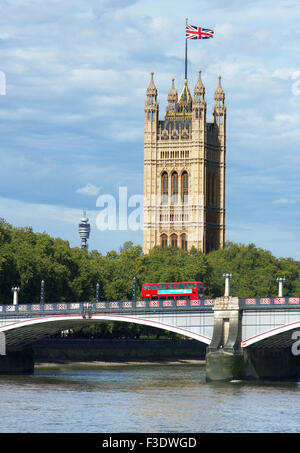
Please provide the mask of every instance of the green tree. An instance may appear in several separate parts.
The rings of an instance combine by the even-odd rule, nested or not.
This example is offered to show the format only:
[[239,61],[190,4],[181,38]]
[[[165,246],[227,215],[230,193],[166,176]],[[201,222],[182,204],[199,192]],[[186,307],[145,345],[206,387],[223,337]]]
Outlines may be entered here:
[[[269,251],[258,248],[253,244],[245,245],[228,242],[223,250],[214,251],[205,256],[194,248],[188,251],[184,251],[178,248],[154,248],[147,254],[143,254],[141,246],[126,241],[117,253],[114,249],[103,256],[96,250],[89,251],[70,247],[69,242],[58,238],[54,239],[45,233],[36,233],[30,228],[16,228],[0,218],[0,277],[1,303],[11,304],[12,300],[11,286],[18,285],[21,289],[19,297],[20,303],[38,303],[40,298],[40,288],[41,280],[45,280],[45,298],[47,302],[95,300],[96,284],[100,283],[100,300],[129,300],[132,296],[132,283],[135,276],[137,284],[137,298],[140,297],[142,285],[146,283],[188,281],[203,281],[207,299],[224,295],[224,273],[232,273],[231,294],[240,297],[257,297],[276,296],[278,291],[277,277],[285,277],[284,295],[300,297],[300,262],[289,258],[275,258]],[[157,332],[137,325],[108,323],[92,328],[93,335],[108,337],[115,335],[122,335],[129,338],[141,336],[145,331],[149,335],[155,336]],[[91,336],[91,330],[84,333]]]

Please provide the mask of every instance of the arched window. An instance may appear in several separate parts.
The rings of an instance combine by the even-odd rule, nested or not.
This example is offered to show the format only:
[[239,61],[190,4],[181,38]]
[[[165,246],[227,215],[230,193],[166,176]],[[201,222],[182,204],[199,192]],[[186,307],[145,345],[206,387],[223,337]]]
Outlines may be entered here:
[[187,250],[187,238],[186,234],[182,234],[181,237],[181,246],[182,250]]
[[187,172],[183,172],[181,178],[181,187],[182,199],[183,203],[189,202],[188,201],[188,174]]
[[201,118],[202,114],[200,113],[202,112],[201,109],[195,109],[195,115],[196,119],[197,119]]
[[171,237],[171,247],[173,248],[177,248],[177,236],[176,234],[172,234]]
[[168,176],[167,172],[164,172],[162,175],[161,180],[162,204],[167,204],[168,202]]
[[178,176],[177,172],[173,172],[172,175],[171,179],[172,191],[172,201],[173,203],[177,203],[178,201]]
[[164,234],[162,235],[161,236],[161,246],[162,248],[166,248],[168,244],[168,241],[167,236],[168,235]]

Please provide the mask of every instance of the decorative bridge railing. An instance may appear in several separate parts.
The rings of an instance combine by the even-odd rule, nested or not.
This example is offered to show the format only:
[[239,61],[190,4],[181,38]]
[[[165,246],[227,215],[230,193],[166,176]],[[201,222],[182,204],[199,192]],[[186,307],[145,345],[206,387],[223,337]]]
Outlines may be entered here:
[[300,308],[300,297],[276,297],[274,298],[245,298],[241,299],[242,303],[242,307],[247,309],[252,308],[256,309],[259,308]]
[[[130,312],[134,311],[139,312],[145,311],[176,310],[176,311],[201,309],[208,310],[212,310],[214,305],[214,299],[185,300],[163,300],[147,301],[143,300],[131,301],[110,301],[88,302],[64,302],[37,304],[26,304],[0,305],[0,315],[27,314],[31,313],[37,315],[41,313],[46,314],[83,313],[87,311],[94,313]],[[244,309],[289,308],[300,308],[300,297],[278,297],[274,298],[241,298],[241,307]]]
[[33,304],[0,305],[0,315],[25,314],[29,313],[38,315],[39,313],[48,314],[81,313],[89,312],[92,313],[100,313],[127,312],[136,311],[136,312],[164,310],[179,310],[188,309],[192,310],[198,308],[212,310],[214,299],[200,299],[198,300],[182,300],[140,301],[111,301],[89,302],[77,302]]

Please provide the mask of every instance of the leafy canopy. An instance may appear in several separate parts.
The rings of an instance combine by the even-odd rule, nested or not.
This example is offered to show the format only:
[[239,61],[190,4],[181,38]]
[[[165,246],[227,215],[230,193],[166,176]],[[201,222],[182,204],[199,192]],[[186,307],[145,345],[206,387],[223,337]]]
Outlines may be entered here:
[[276,258],[268,251],[258,248],[254,244],[246,245],[227,242],[225,249],[212,252],[206,256],[194,248],[188,251],[168,248],[154,248],[147,254],[143,254],[141,246],[126,241],[119,251],[110,251],[104,256],[96,250],[88,251],[70,247],[69,242],[58,238],[54,239],[45,233],[36,233],[30,228],[16,228],[0,218],[0,304],[12,302],[11,287],[16,285],[21,287],[19,297],[20,303],[38,303],[40,299],[40,288],[41,280],[45,280],[45,298],[47,302],[95,300],[96,284],[100,283],[100,300],[127,300],[132,298],[132,280],[136,277],[138,298],[143,283],[187,281],[204,281],[207,299],[220,296],[224,293],[224,282],[223,273],[228,272],[233,275],[231,282],[231,294],[240,297],[276,297],[278,289],[276,277],[286,277],[284,292],[286,296],[300,296],[300,263],[290,258]]

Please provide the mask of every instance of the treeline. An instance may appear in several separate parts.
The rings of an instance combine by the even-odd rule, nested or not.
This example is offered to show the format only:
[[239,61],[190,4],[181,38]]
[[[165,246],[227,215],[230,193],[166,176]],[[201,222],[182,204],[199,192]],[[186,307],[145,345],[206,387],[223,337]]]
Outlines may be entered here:
[[206,256],[195,249],[184,251],[180,249],[156,248],[146,255],[142,253],[142,248],[127,241],[118,251],[111,251],[104,256],[96,250],[88,251],[70,247],[69,242],[59,238],[55,239],[44,233],[36,233],[30,228],[16,228],[1,219],[0,224],[0,304],[12,304],[11,287],[20,286],[19,303],[39,303],[41,279],[45,281],[45,302],[84,301],[95,300],[97,282],[100,286],[100,300],[130,300],[132,296],[132,281],[135,276],[137,284],[137,298],[139,298],[142,284],[148,282],[204,281],[207,298],[213,298],[224,294],[224,282],[223,273],[230,273],[234,276],[231,281],[231,294],[240,297],[275,297],[278,292],[277,277],[285,277],[284,294],[288,296],[300,296],[300,262],[289,258],[276,258],[268,251],[258,248],[254,244],[246,245],[227,243],[225,249],[212,252]]

